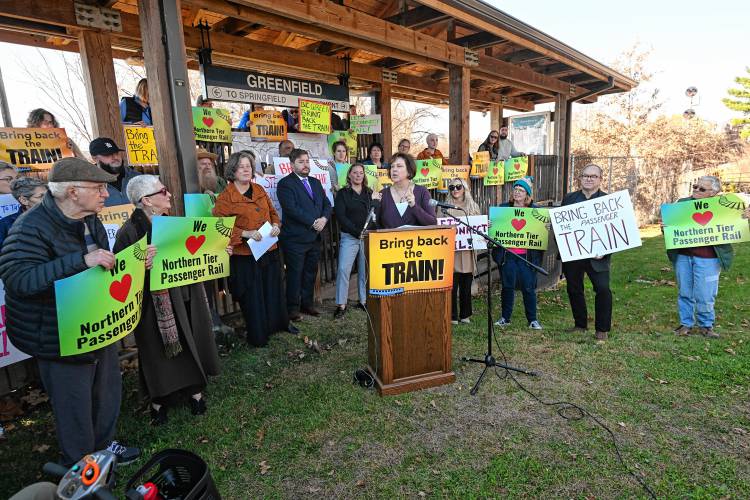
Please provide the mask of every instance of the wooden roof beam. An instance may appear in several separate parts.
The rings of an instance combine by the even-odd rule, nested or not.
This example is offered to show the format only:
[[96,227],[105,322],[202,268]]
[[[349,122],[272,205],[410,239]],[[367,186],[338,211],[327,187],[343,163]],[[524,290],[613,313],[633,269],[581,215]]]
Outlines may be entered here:
[[215,23],[210,27],[213,32],[220,32],[233,35],[245,36],[263,27],[262,25],[230,17],[225,17],[225,18]]
[[507,41],[495,35],[485,32],[478,32],[455,39],[454,38],[453,43],[467,47],[476,50],[489,47],[503,43],[507,43]]
[[418,30],[432,25],[438,22],[449,20],[450,16],[447,15],[428,7],[423,6],[419,6],[413,9],[398,13],[385,19],[387,21],[401,26]]

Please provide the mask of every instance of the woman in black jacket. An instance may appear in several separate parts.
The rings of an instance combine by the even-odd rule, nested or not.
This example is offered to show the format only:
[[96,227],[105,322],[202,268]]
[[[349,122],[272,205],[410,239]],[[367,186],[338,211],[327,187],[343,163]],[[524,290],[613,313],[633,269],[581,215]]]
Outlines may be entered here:
[[366,267],[364,245],[360,237],[375,200],[380,200],[380,193],[374,193],[367,185],[367,181],[363,164],[355,163],[349,169],[347,176],[346,186],[338,191],[334,206],[335,214],[341,230],[339,245],[338,266],[336,284],[336,299],[337,307],[333,318],[339,318],[343,316],[346,310],[351,269],[358,255],[358,283],[359,307],[363,308],[366,300]]

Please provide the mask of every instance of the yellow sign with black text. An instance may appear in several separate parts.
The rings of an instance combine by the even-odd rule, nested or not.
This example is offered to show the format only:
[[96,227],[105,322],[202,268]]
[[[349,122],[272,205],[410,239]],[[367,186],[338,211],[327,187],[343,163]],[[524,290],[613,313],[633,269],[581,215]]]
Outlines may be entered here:
[[329,134],[331,131],[331,106],[320,102],[300,99],[299,102],[299,132],[303,132],[321,134]]
[[72,157],[73,153],[68,144],[68,139],[63,128],[0,128],[0,160],[13,164],[21,171],[38,171],[49,170],[54,162],[65,157]]
[[369,294],[377,296],[387,296],[410,292],[451,288],[453,283],[454,250],[456,230],[454,226],[434,229],[423,228],[377,232],[369,232]]

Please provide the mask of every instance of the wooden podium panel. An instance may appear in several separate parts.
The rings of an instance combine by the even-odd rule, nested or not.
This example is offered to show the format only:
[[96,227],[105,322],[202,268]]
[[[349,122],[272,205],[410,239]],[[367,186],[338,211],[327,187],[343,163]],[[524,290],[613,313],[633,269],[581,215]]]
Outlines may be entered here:
[[368,295],[367,306],[372,323],[368,333],[368,362],[370,370],[375,378],[378,391],[381,395],[393,395],[455,382],[455,375],[451,369],[451,316],[450,289],[434,289],[387,296]]

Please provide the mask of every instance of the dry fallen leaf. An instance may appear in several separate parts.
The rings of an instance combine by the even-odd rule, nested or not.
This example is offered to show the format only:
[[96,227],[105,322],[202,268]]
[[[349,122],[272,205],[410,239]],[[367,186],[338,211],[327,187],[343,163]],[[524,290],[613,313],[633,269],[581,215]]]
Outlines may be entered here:
[[32,451],[34,451],[40,453],[45,453],[50,447],[50,445],[44,444],[40,444],[42,445],[37,445],[33,447],[32,446]]
[[365,486],[365,481],[362,479],[361,479],[356,482],[356,486],[361,488]]
[[626,428],[626,424],[623,422],[618,422],[618,425],[623,428]]
[[731,355],[736,355],[736,353],[733,349],[728,347],[729,348],[725,348],[724,351]]
[[262,475],[266,475],[272,467],[265,460],[261,462],[260,461],[259,467],[260,465],[260,474]]

